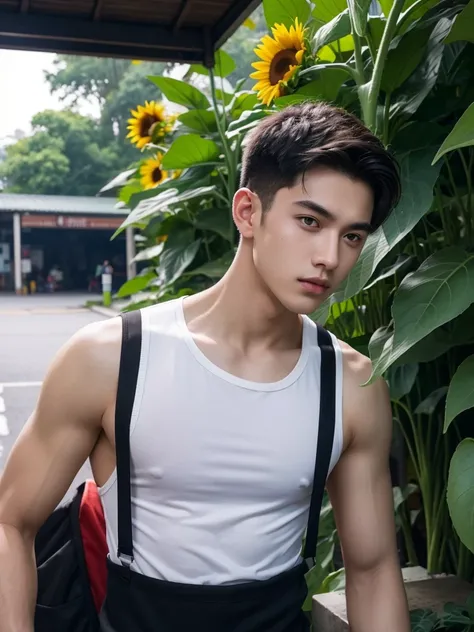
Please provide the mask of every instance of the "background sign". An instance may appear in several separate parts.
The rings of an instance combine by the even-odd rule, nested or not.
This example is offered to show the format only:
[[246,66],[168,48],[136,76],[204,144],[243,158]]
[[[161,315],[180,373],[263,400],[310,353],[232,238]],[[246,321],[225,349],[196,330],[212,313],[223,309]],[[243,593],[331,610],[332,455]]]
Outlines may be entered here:
[[85,216],[72,216],[48,214],[33,214],[29,215],[22,215],[21,222],[23,228],[52,228],[75,229],[104,229],[115,230],[121,225],[125,218]]

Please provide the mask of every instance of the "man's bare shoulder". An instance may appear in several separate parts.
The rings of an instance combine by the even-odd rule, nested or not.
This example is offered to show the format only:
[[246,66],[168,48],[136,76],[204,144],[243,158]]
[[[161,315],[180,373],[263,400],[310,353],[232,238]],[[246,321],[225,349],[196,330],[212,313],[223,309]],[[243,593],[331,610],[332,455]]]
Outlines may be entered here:
[[122,332],[122,321],[120,317],[116,317],[90,323],[78,330],[71,338],[63,349],[70,354],[78,356],[84,360],[95,361],[101,366],[106,365],[111,362],[114,363],[120,357],[120,353]]
[[373,368],[371,359],[359,352],[345,342],[339,341],[342,352],[344,377],[343,382],[343,409],[344,423],[350,439],[366,435],[371,436],[379,431],[384,433],[391,428],[390,399],[387,384],[383,378],[378,378],[368,384]]
[[89,406],[94,404],[96,409],[102,410],[114,402],[120,361],[122,325],[121,318],[113,318],[89,324],[78,330],[59,351],[52,362],[45,380],[40,404],[45,401],[50,402],[54,400],[67,400],[70,405],[78,404],[78,399],[82,401],[81,409],[87,411]]

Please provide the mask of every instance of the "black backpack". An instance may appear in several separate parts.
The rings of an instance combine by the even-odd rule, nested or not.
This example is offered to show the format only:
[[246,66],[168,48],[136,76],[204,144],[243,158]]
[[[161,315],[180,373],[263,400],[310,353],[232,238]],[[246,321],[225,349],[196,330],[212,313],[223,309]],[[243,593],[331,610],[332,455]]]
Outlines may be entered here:
[[[78,487],[72,500],[58,507],[49,517],[38,532],[35,541],[38,587],[34,626],[35,632],[99,632],[100,628],[98,615],[105,595],[107,577],[106,570],[107,547],[104,516],[97,488],[93,481],[87,481]],[[135,393],[141,345],[141,313],[137,311],[122,315],[122,344],[116,407],[116,420],[130,419]]]

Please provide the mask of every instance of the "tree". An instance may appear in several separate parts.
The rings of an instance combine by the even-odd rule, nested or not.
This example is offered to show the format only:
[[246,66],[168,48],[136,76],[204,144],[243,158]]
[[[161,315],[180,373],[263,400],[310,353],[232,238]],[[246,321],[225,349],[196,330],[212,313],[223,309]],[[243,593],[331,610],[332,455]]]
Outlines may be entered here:
[[32,119],[33,133],[30,137],[24,138],[6,148],[6,158],[0,168],[0,178],[5,179],[5,190],[14,192],[75,195],[95,195],[104,183],[121,167],[122,159],[117,149],[113,146],[103,146],[100,125],[93,119],[67,110],[58,112],[49,110],[36,114]]
[[125,143],[127,121],[130,116],[130,110],[136,108],[137,104],[142,103],[150,98],[159,99],[161,94],[155,89],[151,98],[150,84],[146,77],[151,74],[162,74],[168,65],[163,63],[144,62],[137,64],[129,60],[83,57],[68,55],[58,55],[54,62],[55,70],[45,73],[46,79],[50,85],[52,93],[57,93],[63,101],[75,109],[87,102],[98,106],[100,113],[100,127],[108,143],[119,143],[124,166],[129,162],[137,159],[139,155],[129,143]]
[[250,89],[254,82],[248,77],[253,70],[251,64],[258,59],[254,53],[254,49],[258,44],[262,36],[267,33],[267,26],[264,15],[263,9],[263,5],[259,5],[246,22],[240,26],[224,45],[223,48],[234,60],[238,61],[236,68],[228,78],[233,85],[242,79],[246,79],[242,87]]

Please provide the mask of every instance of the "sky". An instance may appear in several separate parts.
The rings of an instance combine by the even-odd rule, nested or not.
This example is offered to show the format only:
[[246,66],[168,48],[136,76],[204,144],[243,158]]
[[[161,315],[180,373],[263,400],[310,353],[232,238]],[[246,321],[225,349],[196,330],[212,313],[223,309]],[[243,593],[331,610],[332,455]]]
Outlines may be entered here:
[[0,145],[4,138],[12,134],[18,129],[29,132],[31,119],[34,114],[45,109],[62,109],[63,105],[57,96],[49,94],[49,86],[44,78],[44,71],[52,69],[54,54],[24,51],[0,50]]
[[[14,134],[16,130],[21,130],[27,134],[31,131],[30,122],[34,114],[45,109],[62,109],[67,105],[62,103],[57,95],[50,95],[49,86],[44,77],[44,71],[53,69],[54,54],[25,51],[4,50],[0,49],[0,147],[4,144],[5,139]],[[86,114],[97,115],[93,105],[87,106],[87,104],[77,109],[82,113]],[[177,66],[171,74],[178,79],[186,71],[187,66]],[[173,106],[169,103],[168,110],[173,111]]]

